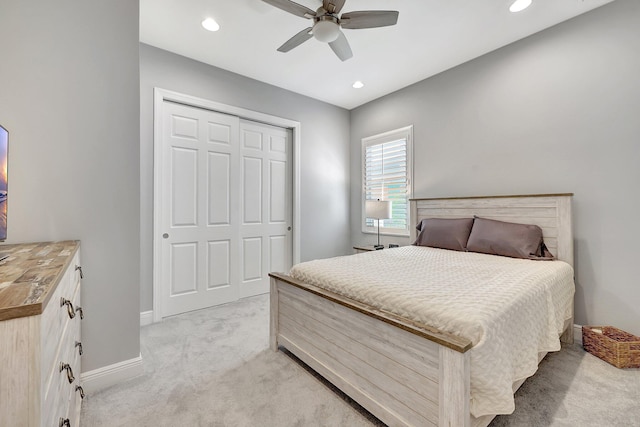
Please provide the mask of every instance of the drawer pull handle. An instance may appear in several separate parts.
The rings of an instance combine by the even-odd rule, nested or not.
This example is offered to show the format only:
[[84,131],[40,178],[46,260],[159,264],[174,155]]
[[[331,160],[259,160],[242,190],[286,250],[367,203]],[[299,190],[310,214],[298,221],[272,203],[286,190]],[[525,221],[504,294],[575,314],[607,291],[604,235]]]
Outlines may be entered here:
[[84,316],[82,307],[78,306],[76,306],[74,310],[80,314],[80,319],[84,319]]
[[68,314],[71,319],[73,319],[75,316],[76,315],[72,304],[70,300],[68,300],[63,297],[61,297],[61,301],[60,306],[62,307],[66,305],[67,307]]
[[63,372],[61,371],[66,370],[67,378],[70,384],[74,382],[75,378],[71,367],[69,364],[66,364],[62,362],[60,364],[60,372]]
[[82,344],[83,343],[75,341],[77,342],[75,342],[75,348],[76,346],[79,350],[79,355],[82,356],[83,354],[83,349]]
[[75,268],[75,270],[80,272],[80,278],[82,279],[84,278],[83,274],[82,267],[78,265],[76,265]]
[[75,387],[75,391],[79,392],[81,399],[84,399],[85,397],[85,393],[82,387],[78,385]]
[[70,421],[67,417],[66,419],[61,417],[59,420],[59,427],[70,427]]

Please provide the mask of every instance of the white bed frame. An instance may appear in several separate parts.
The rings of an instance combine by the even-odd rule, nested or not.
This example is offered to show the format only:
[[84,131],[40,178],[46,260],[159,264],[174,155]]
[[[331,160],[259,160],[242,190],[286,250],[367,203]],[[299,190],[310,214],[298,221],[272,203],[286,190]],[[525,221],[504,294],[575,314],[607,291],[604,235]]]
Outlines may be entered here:
[[[399,317],[278,273],[271,273],[270,348],[275,351],[283,346],[389,426],[444,426],[467,427],[487,426],[495,416],[490,415],[479,418],[470,415],[470,341]],[[557,258],[573,265],[573,244],[571,216],[571,194],[419,199],[411,199],[411,242],[416,238],[415,224],[425,218],[449,218],[477,216],[505,221],[540,225],[546,245]],[[573,342],[573,319],[568,319],[561,337],[562,342]],[[521,385],[522,381],[514,385],[514,392]]]

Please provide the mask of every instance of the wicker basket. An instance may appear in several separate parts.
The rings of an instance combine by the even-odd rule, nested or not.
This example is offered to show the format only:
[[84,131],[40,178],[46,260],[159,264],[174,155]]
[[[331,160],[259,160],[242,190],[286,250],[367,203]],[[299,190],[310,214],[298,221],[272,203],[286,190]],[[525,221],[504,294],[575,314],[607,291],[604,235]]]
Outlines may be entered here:
[[590,353],[619,368],[640,368],[640,337],[631,334],[611,326],[582,326],[583,345],[584,349]]

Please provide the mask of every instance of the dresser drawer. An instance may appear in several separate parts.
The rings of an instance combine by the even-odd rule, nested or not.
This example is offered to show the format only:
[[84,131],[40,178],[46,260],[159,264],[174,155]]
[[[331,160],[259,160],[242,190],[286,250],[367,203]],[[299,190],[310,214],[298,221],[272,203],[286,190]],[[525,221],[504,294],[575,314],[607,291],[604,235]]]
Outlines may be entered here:
[[[62,313],[58,312],[58,317],[64,318],[62,333],[57,337],[58,342],[49,339],[49,344],[57,349],[53,357],[49,360],[50,349],[43,347],[43,382],[42,386],[44,401],[42,411],[44,423],[57,426],[60,419],[69,419],[70,412],[69,405],[72,405],[70,401],[75,393],[75,388],[79,383],[81,368],[79,350],[75,343],[80,341],[81,321],[80,312],[75,312],[80,305],[81,297],[81,288],[79,282],[75,282],[75,277],[69,273],[73,267],[73,263],[65,275],[69,277],[69,284],[74,286],[73,291],[67,291],[73,308],[75,316],[71,318],[66,307]],[[73,382],[69,383],[69,376],[73,376]]]
[[[82,349],[81,338],[81,319],[79,315],[69,322],[69,330],[68,332],[71,337],[69,345],[72,349],[72,355],[69,362],[75,375],[75,381],[72,386],[71,394],[76,395],[76,386],[80,386],[81,364],[81,353]],[[79,291],[76,296],[79,304],[80,295]]]
[[[71,394],[69,397],[69,404],[67,416],[72,427],[78,427],[80,422],[80,416],[82,397],[84,393],[82,389],[82,385],[79,380],[79,375],[72,387]],[[81,357],[76,348],[74,363],[74,373],[77,369],[80,373],[80,359]],[[75,340],[79,342],[80,340],[80,329],[78,329]]]
[[[68,345],[73,347],[72,355],[68,359],[75,377],[75,381],[71,383],[69,389],[63,388],[59,397],[65,401],[60,403],[58,407],[60,411],[66,408],[65,414],[55,419],[59,422],[61,418],[69,421],[70,426],[75,427],[79,427],[81,403],[82,398],[81,395],[85,393],[79,389],[80,385],[81,361],[80,347],[76,344],[81,342],[81,334],[80,319],[78,316],[70,321],[68,326],[67,335],[71,338]],[[66,382],[68,385],[68,378]]]
[[53,420],[59,422],[61,418],[69,421],[69,425],[73,427],[78,427],[80,422],[80,414],[82,397],[81,396],[84,392],[79,389],[80,383],[81,357],[78,346],[75,345],[76,342],[80,342],[81,335],[80,321],[75,319],[69,322],[69,329],[67,332],[72,338],[74,345],[73,355],[71,356],[72,362],[70,362],[76,380],[71,384],[69,389],[65,388],[68,381],[65,373],[65,379],[66,383],[60,393],[60,400],[57,407],[60,412],[66,407],[66,412]]
[[[43,418],[43,425],[58,425],[59,419],[67,417],[69,398],[77,383],[80,373],[74,366],[75,358],[75,354],[74,339],[76,335],[73,327],[75,322],[68,322],[62,338],[62,344],[55,360],[53,372],[47,384],[43,384],[44,389]],[[69,382],[69,377],[72,377],[72,382]],[[65,368],[68,365],[70,369]]]
[[[68,268],[61,279],[56,290],[49,301],[42,315],[41,332],[42,365],[45,378],[50,376],[52,367],[54,362],[54,357],[59,350],[61,336],[71,315],[75,315],[75,307],[79,305],[79,300],[75,301],[74,297],[78,290],[78,280],[76,280],[75,267],[79,262],[79,255],[77,252],[71,262]],[[70,301],[66,304],[61,306],[61,301]]]

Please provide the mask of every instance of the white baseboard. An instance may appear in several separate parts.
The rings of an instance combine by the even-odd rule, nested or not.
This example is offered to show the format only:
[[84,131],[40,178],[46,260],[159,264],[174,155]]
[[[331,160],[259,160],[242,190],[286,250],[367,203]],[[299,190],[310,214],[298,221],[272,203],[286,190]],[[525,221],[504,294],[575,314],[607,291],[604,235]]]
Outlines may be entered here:
[[86,393],[96,392],[111,386],[128,380],[143,374],[144,370],[142,362],[142,357],[140,354],[138,357],[83,373],[81,375],[82,387]]
[[582,326],[580,325],[574,324],[574,343],[579,345],[582,346]]
[[153,311],[151,310],[149,311],[141,312],[140,315],[140,327],[144,326],[149,325],[153,323]]

